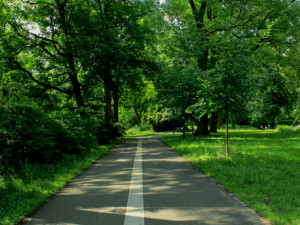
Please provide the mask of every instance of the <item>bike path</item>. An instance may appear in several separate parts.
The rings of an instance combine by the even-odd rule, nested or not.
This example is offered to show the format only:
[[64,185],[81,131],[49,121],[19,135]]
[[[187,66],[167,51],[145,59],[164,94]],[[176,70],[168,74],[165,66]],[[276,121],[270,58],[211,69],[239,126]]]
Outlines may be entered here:
[[130,139],[112,149],[107,155],[94,164],[54,197],[34,214],[26,219],[25,225],[49,224],[70,225],[161,225],[235,225],[252,225],[269,224],[269,222],[260,217],[206,176],[159,140],[157,135]]

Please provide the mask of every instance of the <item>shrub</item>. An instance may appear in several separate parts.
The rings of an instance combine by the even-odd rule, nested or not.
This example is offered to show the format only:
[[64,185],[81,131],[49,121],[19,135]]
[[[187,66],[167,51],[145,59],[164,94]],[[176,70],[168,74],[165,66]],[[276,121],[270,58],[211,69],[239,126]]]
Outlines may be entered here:
[[290,132],[295,130],[293,127],[285,125],[279,125],[281,126],[277,126],[276,129],[277,132],[282,132],[280,133],[286,132]]
[[84,108],[81,108],[76,110],[72,111],[67,110],[59,112],[51,116],[55,119],[59,120],[61,124],[70,134],[74,138],[79,149],[82,154],[97,145],[97,128],[99,124],[95,118]]
[[142,124],[140,127],[140,131],[148,131],[153,130],[153,126],[150,124]]
[[49,115],[40,107],[24,105],[16,105],[14,106],[0,106],[0,174],[9,174],[17,172],[22,168],[22,165],[28,163],[33,164],[37,163],[42,164],[50,164],[66,158],[67,155],[78,155],[87,153],[99,144],[105,144],[123,135],[125,129],[120,123],[116,123],[108,129],[104,126],[99,126],[97,119],[90,114],[84,107],[73,111],[64,110],[57,112],[53,112]]
[[0,173],[12,173],[21,168],[23,163],[52,163],[62,158],[63,154],[79,154],[79,150],[75,136],[57,121],[49,117],[41,108],[33,106],[16,105],[10,107],[0,106],[0,141],[1,145],[0,154]]
[[131,128],[126,131],[127,134],[132,134],[140,132],[140,127],[137,125],[135,125],[135,126]]
[[111,131],[111,135],[113,138],[114,139],[118,138],[119,137],[123,136],[126,130],[126,129],[121,123],[117,122],[118,123],[114,123]]
[[118,122],[113,124],[113,126],[109,127],[108,127],[105,125],[103,125],[98,127],[98,132],[97,136],[98,144],[102,145],[107,144],[119,137],[120,137],[124,134],[126,129],[125,128],[121,123]]
[[136,125],[133,127],[129,129],[128,129],[126,133],[131,134],[132,134],[145,131],[151,131],[153,130],[153,126],[150,124],[143,124],[140,126]]

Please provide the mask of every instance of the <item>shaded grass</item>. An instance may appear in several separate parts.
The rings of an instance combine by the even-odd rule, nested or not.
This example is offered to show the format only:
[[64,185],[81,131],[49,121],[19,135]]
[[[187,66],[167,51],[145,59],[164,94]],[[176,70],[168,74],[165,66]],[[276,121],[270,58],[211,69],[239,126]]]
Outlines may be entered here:
[[177,135],[173,136],[166,136],[162,138],[163,141],[198,167],[207,174],[213,177],[227,189],[241,199],[249,206],[268,219],[274,224],[286,224],[295,225],[300,223],[300,132],[290,131],[292,130],[279,131],[269,130],[265,131],[253,130],[231,130],[229,140],[230,156],[229,160],[225,158],[225,132],[220,132],[207,137],[198,137],[194,138],[189,136],[186,141],[182,141],[182,137]]
[[19,222],[28,214],[56,192],[64,187],[69,182],[87,168],[95,161],[107,153],[118,141],[115,141],[113,144],[99,147],[90,151],[90,152],[83,156],[70,156],[57,164],[44,166],[40,165],[25,165],[22,171],[18,174],[10,177],[2,178],[0,176],[0,225],[16,224]]

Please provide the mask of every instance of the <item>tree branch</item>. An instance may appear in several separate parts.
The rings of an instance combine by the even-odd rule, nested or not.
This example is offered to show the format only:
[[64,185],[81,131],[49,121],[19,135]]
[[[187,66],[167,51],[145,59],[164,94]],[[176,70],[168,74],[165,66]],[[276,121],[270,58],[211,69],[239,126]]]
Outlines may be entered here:
[[[235,24],[233,28],[239,27],[243,27],[244,26],[257,17],[263,14],[267,9],[266,7],[265,9],[264,9],[251,17],[248,17],[250,18],[243,23],[241,24]],[[263,19],[265,20],[268,16],[270,14],[266,14],[268,15]]]
[[207,0],[202,0],[200,9],[199,11],[197,10],[193,0],[189,0],[189,2],[193,12],[194,18],[196,22],[197,27],[201,30],[203,29],[204,25],[204,18],[207,5]]
[[31,80],[38,84],[39,85],[40,85],[48,89],[51,89],[56,90],[62,93],[67,94],[71,94],[74,92],[71,90],[66,90],[53,86],[49,84],[46,84],[36,79],[31,72],[21,66],[20,64],[16,59],[12,58],[13,61],[19,70],[27,74]]
[[46,4],[52,6],[54,5],[48,2],[40,2],[36,3],[27,1],[21,0],[23,2],[21,3],[33,5],[42,4]]
[[46,47],[42,44],[40,44],[39,47],[47,54],[53,58],[56,58],[57,56],[52,54],[49,50],[48,52],[48,48],[47,50]]
[[26,96],[34,98],[39,98],[45,93],[46,93],[47,90],[49,90],[46,86],[45,88],[40,91],[42,92],[27,95]]
[[35,5],[39,3],[30,2],[21,0],[22,3],[30,4],[31,5]]
[[193,0],[189,0],[189,3],[192,9],[194,17],[196,17],[198,14],[198,12],[195,5]]
[[[33,40],[29,38],[20,33],[19,29],[20,30],[24,31],[24,30],[21,26],[21,28],[16,27],[13,23],[9,22],[7,23],[10,24],[13,28],[17,34],[19,36],[27,40]],[[45,40],[43,41],[51,42],[53,44],[58,44],[59,46],[59,42],[57,42],[53,40],[43,37],[40,36],[30,32],[26,31],[26,33],[31,35],[38,39]]]
[[237,23],[239,18],[241,15],[243,11],[243,8],[242,7],[246,5],[248,1],[249,0],[245,1],[243,5],[240,9],[240,11],[238,15],[234,24],[235,27]]
[[21,34],[19,30],[14,24],[9,21],[8,20],[8,24],[11,25],[17,34],[19,36],[25,39],[27,39],[27,37],[26,37],[22,34]]

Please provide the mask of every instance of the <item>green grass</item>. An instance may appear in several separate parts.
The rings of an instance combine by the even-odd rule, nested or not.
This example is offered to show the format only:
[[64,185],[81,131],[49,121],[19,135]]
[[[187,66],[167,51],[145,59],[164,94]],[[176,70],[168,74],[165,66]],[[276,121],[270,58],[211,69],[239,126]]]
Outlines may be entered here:
[[229,148],[230,152],[230,159],[225,159],[225,132],[223,131],[208,137],[188,137],[184,142],[181,135],[163,136],[162,140],[171,147],[190,161],[207,174],[213,177],[228,190],[233,193],[260,214],[270,220],[273,224],[296,225],[300,225],[300,132],[296,132],[290,129],[283,129],[262,131],[258,130],[246,130],[230,130]]
[[126,133],[125,137],[128,138],[139,136],[160,135],[159,134],[171,133],[169,132],[156,132],[153,130],[153,126],[150,124],[141,124],[141,126],[137,126],[137,125],[127,130]]
[[69,157],[63,161],[54,165],[45,166],[37,165],[26,165],[19,175],[17,175],[7,178],[0,177],[0,225],[8,225],[15,224],[22,220],[25,216],[41,204],[56,192],[64,187],[66,183],[70,182],[75,177],[92,164],[96,160],[106,154],[118,141],[110,145],[98,147],[99,148],[93,150],[84,156],[76,157]]
[[147,130],[149,131],[142,131],[128,134],[127,133],[125,137],[129,138],[139,136],[146,136],[157,135],[169,133],[173,133],[171,132],[156,132],[152,130]]

